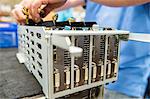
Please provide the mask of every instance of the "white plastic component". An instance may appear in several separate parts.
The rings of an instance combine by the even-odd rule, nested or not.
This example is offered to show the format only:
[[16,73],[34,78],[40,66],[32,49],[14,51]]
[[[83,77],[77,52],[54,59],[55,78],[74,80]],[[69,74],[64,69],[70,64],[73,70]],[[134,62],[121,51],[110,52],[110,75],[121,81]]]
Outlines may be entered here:
[[17,53],[16,56],[19,61],[19,63],[25,63],[24,54],[20,53]]
[[57,46],[64,49],[69,49],[70,45],[71,47],[71,42],[69,38],[70,37],[66,37],[54,35],[52,37],[52,43]]
[[127,39],[131,40],[143,42],[150,42],[150,34],[142,33],[130,33],[129,38]]
[[57,46],[64,49],[68,50],[72,56],[80,57],[82,54],[82,50],[83,52],[82,48],[77,47],[73,46],[71,46],[71,42],[69,38],[69,37],[58,36],[54,35],[53,37],[52,35],[52,43]]
[[82,53],[83,49],[78,47],[72,46],[70,48],[69,46],[69,51],[72,56],[81,57],[82,55]]

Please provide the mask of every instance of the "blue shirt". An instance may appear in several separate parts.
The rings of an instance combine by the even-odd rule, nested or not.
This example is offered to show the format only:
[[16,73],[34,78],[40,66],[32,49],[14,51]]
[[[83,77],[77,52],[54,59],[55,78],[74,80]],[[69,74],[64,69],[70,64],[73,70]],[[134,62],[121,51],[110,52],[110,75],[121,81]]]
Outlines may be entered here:
[[70,8],[71,9],[67,9],[63,11],[58,12],[58,17],[57,21],[61,21],[59,22],[63,21],[66,21],[73,16],[72,13],[72,9]]
[[[144,93],[146,89],[147,84],[147,80],[150,75],[150,43],[139,42],[135,41],[121,41],[120,60],[119,73],[118,80],[114,83],[110,84],[106,86],[108,89],[123,93],[129,96],[141,97],[144,96]],[[109,7],[94,3],[89,0],[88,0],[85,20],[88,21],[95,21],[102,27],[110,27],[118,29],[127,30],[131,32],[146,33],[150,33],[150,3],[145,4],[141,5],[126,7]]]

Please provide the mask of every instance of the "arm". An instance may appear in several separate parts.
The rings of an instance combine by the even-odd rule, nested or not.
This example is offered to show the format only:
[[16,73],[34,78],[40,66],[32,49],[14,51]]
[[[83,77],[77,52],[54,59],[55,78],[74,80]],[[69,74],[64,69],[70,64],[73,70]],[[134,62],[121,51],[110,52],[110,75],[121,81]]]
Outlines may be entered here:
[[56,9],[55,10],[55,11],[59,11],[73,7],[79,6],[80,5],[84,5],[85,4],[84,0],[67,0],[67,2],[62,6]]
[[22,8],[25,7],[29,9],[30,17],[31,18],[37,22],[40,18],[41,18],[39,14],[39,10],[43,5],[45,6],[44,9],[43,9],[45,13],[44,13],[43,17],[47,15],[47,14],[53,10],[58,11],[66,9],[71,7],[75,7],[75,6],[84,4],[84,0],[22,0],[18,6],[17,6],[12,10],[12,14],[18,23],[24,24],[26,16],[22,13]]
[[91,0],[91,1],[105,5],[114,7],[127,6],[138,5],[148,3],[150,2],[150,0]]

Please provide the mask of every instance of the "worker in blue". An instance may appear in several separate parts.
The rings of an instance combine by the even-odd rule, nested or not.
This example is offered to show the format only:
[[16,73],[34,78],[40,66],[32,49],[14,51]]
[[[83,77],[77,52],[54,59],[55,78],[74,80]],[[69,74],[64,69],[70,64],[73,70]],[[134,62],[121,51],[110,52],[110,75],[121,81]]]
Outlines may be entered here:
[[[150,0],[115,0],[117,1],[111,0],[33,0],[32,3],[33,4],[29,3],[30,14],[35,21],[39,18],[40,18],[40,16],[38,12],[38,8],[43,4],[51,4],[51,6],[49,6],[49,13],[53,8],[54,10],[54,5],[58,4],[55,2],[65,2],[56,7],[57,6],[55,6],[55,10],[60,10],[68,8],[74,6],[86,4],[86,14],[85,21],[95,21],[102,27],[110,27],[118,29],[127,30],[134,33],[150,33]],[[136,99],[141,99],[143,98],[147,88],[148,84],[148,79],[150,76],[150,44],[148,43],[140,42],[136,41],[132,41],[128,40],[130,41],[121,41],[120,56],[119,73],[118,80],[114,83],[105,86],[106,90],[105,91],[105,99]],[[17,21],[20,22],[25,18],[18,8],[22,7],[17,6],[12,12]],[[24,2],[29,0],[24,0],[18,5],[22,6],[26,6]]]
[[[148,43],[139,42],[135,41],[123,41],[121,42],[120,57],[120,62],[118,80],[114,83],[107,85],[106,88],[105,93],[106,91],[105,98],[108,99],[119,99],[130,98],[134,97],[137,98],[141,98],[143,97],[147,87],[148,83],[148,77],[150,77],[150,44]],[[105,27],[110,27],[119,29],[123,30],[127,30],[134,33],[150,33],[150,3],[145,3],[137,5],[118,7],[112,7],[98,4],[94,2],[88,1],[87,2],[87,8],[86,12],[87,14],[85,20],[90,21],[96,21],[100,26]],[[90,11],[93,10],[92,12]]]

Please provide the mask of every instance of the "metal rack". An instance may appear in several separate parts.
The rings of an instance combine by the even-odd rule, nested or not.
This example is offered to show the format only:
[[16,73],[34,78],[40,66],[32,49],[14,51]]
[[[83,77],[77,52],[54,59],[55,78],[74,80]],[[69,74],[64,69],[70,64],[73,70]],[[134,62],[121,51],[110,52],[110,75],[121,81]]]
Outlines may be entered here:
[[28,70],[33,73],[33,74],[39,82],[42,87],[44,93],[46,98],[53,99],[61,97],[81,91],[85,90],[99,86],[116,81],[118,75],[119,53],[120,42],[119,35],[128,35],[129,33],[128,31],[114,30],[107,30],[91,27],[91,29],[79,30],[64,30],[66,29],[61,30],[50,28],[35,26],[20,26],[18,31],[19,35],[19,52],[16,54],[21,63],[24,63]]

